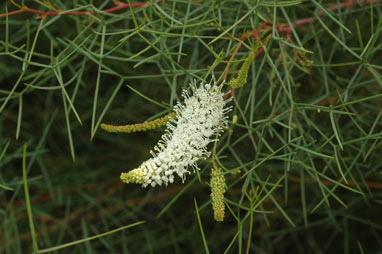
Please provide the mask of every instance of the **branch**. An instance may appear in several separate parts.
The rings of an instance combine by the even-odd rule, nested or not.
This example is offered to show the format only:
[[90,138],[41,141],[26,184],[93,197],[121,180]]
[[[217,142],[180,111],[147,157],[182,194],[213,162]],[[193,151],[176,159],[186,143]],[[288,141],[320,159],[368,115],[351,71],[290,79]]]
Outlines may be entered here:
[[[382,3],[382,1],[380,0],[371,0],[373,1],[367,0],[354,0],[350,2],[344,2],[330,6],[330,7],[326,8],[327,11],[335,11],[339,9],[344,9],[348,8],[361,4],[367,5],[374,4]],[[310,17],[312,18],[306,18],[298,20],[292,24],[293,28],[296,28],[303,25],[309,24],[316,20],[318,18],[314,17]],[[291,33],[292,31],[292,27],[291,27],[286,23],[282,23],[284,24],[277,25],[276,28],[278,32],[287,33]],[[324,14],[325,13],[323,10],[319,10],[317,13],[319,16]],[[263,22],[268,24],[266,25],[271,25],[274,23],[270,22]]]
[[[59,10],[51,12],[40,11],[40,10],[29,8],[25,6],[18,10],[6,13],[4,13],[0,14],[0,18],[17,14],[25,12],[27,12],[40,15],[45,17],[47,16],[70,15],[74,16],[89,15],[94,15],[106,13],[111,13],[132,7],[143,7],[147,6],[150,2],[144,2],[140,3],[128,4],[129,3],[120,4],[117,6],[106,9],[100,12],[90,11],[71,11]],[[163,0],[159,0],[156,4],[160,4]]]
[[[287,37],[292,31],[292,29],[311,23],[317,19],[316,17],[306,18],[295,21],[290,28],[289,23],[276,24],[276,31],[282,33],[286,33]],[[355,6],[359,4],[364,4],[366,5],[382,3],[381,0],[354,0],[350,2],[344,2],[330,6],[330,7],[326,8],[327,11],[335,11],[339,9],[344,9],[349,8]],[[259,32],[265,30],[267,26],[271,26],[274,24],[270,21],[266,21],[262,23],[261,22],[260,26],[253,31],[252,32],[243,34],[242,36],[237,39],[243,41],[249,38],[255,38],[258,43],[260,40]],[[224,80],[227,80],[228,73],[231,63],[234,59],[239,50],[243,43],[240,42],[231,57],[223,73],[225,73]],[[231,96],[234,96],[235,88],[232,88],[230,92],[224,95],[225,99]],[[254,58],[255,60],[263,51],[265,47],[261,47],[258,51]],[[319,15],[323,15],[325,11],[320,10],[316,13]]]

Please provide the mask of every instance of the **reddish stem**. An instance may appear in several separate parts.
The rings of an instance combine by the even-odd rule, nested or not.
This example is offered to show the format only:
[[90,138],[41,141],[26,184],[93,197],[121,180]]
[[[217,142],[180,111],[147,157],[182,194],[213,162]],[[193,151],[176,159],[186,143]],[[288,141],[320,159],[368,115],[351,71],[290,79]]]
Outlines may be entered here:
[[[43,16],[48,16],[67,15],[95,15],[98,13],[94,11],[78,11],[66,12],[63,10],[59,10],[51,12],[40,11],[40,10],[28,8],[29,7],[23,7],[22,9],[6,13],[0,14],[0,18],[2,17],[9,16],[21,13],[23,12],[27,12],[37,14]],[[141,2],[143,3],[125,4],[121,4],[117,6],[106,9],[99,13],[112,13],[120,10],[125,9],[132,7],[143,7],[147,6],[149,2]],[[159,0],[156,4],[160,4],[163,0]]]
[[0,18],[3,17],[7,16],[7,15],[9,16],[21,13],[25,11],[26,10],[20,9],[18,10],[13,11],[6,13],[0,14]]

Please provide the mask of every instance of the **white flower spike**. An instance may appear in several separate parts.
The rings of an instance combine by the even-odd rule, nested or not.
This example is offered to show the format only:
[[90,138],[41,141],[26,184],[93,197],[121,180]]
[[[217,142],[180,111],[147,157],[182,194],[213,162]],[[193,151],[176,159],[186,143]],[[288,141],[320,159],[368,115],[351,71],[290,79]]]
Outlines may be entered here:
[[192,96],[185,90],[183,91],[184,105],[178,103],[174,108],[176,115],[176,119],[171,119],[167,124],[166,132],[158,143],[153,149],[157,152],[149,151],[154,156],[143,163],[137,168],[127,173],[121,173],[121,180],[126,183],[138,183],[145,187],[149,185],[153,186],[171,183],[174,181],[174,174],[177,174],[184,182],[186,173],[191,173],[188,169],[190,166],[196,171],[198,168],[196,163],[199,159],[209,157],[210,153],[207,149],[207,145],[216,140],[216,136],[221,132],[226,122],[225,115],[231,108],[224,108],[226,102],[223,98],[223,94],[220,87],[215,84],[201,84],[198,88],[195,84],[191,84]]

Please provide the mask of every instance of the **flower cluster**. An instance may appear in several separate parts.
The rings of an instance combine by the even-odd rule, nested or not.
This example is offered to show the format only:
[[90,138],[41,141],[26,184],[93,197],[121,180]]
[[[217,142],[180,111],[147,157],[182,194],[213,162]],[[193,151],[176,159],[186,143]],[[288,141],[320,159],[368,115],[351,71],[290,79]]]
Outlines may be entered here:
[[211,142],[215,141],[222,129],[226,120],[225,113],[230,110],[224,107],[226,102],[223,98],[223,94],[217,85],[203,84],[198,87],[195,85],[191,85],[192,96],[185,90],[183,92],[184,104],[178,103],[175,107],[176,118],[172,118],[167,124],[167,128],[165,133],[162,138],[154,148],[154,151],[150,151],[153,157],[143,163],[137,168],[127,173],[121,173],[121,180],[126,183],[138,183],[145,187],[149,185],[153,186],[171,183],[174,181],[174,175],[178,175],[184,182],[186,173],[190,173],[189,169],[190,165],[194,170],[198,168],[196,163],[199,159],[208,157],[211,153],[207,151],[207,145]]

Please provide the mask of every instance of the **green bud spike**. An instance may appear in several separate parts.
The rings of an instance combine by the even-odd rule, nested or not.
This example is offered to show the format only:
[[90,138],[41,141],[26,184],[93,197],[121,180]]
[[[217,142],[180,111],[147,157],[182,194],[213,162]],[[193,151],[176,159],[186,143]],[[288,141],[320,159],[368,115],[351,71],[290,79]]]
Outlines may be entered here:
[[214,216],[215,220],[220,222],[224,220],[225,208],[224,200],[225,186],[226,188],[225,181],[225,177],[221,174],[223,173],[222,169],[218,168],[213,168],[211,174],[211,178],[210,182],[211,192],[212,208],[213,206]]
[[118,126],[109,124],[106,124],[102,123],[101,126],[102,129],[108,132],[119,133],[129,133],[133,132],[151,130],[166,125],[166,124],[170,119],[171,118],[176,118],[176,113],[174,112],[163,117],[156,119],[152,121],[147,121],[143,123],[134,124],[128,125],[122,125]]
[[227,84],[233,88],[239,88],[243,86],[247,83],[247,79],[249,68],[251,65],[253,61],[254,57],[254,53],[253,51],[249,53],[249,54],[242,66],[237,77],[233,79],[231,79]]

